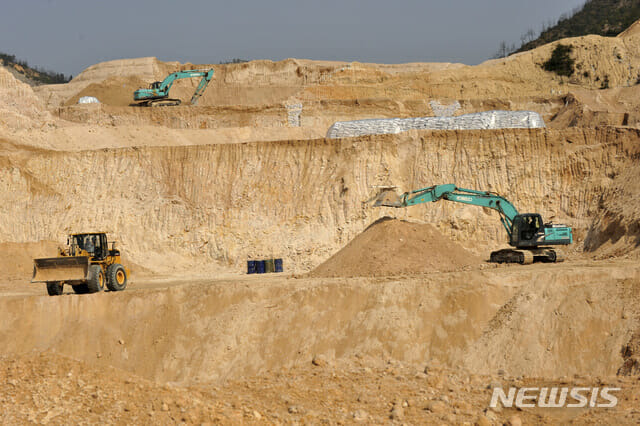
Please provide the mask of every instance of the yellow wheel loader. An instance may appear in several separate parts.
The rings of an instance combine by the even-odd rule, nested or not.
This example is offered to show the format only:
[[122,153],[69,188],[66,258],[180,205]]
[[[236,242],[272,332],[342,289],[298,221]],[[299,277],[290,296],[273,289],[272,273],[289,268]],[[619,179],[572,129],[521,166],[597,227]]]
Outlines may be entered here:
[[67,246],[60,249],[58,257],[34,259],[34,269],[32,283],[39,282],[45,282],[49,296],[62,295],[64,284],[71,285],[75,293],[80,294],[101,292],[106,288],[112,291],[121,291],[126,288],[130,271],[121,264],[120,251],[116,249],[116,241],[108,242],[106,233],[81,233],[68,235]]

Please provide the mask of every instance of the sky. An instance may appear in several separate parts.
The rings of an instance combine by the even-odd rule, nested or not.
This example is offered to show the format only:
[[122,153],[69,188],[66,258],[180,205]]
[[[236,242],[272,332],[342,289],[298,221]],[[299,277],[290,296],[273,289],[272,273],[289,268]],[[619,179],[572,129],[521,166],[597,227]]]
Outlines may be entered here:
[[235,58],[280,60],[290,58],[388,63],[421,62],[458,62],[474,65],[495,56],[502,41],[519,46],[521,36],[531,28],[538,34],[544,25],[584,4],[585,0],[398,0],[393,1],[371,0],[237,0],[233,1],[175,0],[0,0],[0,52],[12,54],[32,65],[67,74],[76,75],[91,64],[114,59],[155,56],[161,60],[200,63],[217,63]]

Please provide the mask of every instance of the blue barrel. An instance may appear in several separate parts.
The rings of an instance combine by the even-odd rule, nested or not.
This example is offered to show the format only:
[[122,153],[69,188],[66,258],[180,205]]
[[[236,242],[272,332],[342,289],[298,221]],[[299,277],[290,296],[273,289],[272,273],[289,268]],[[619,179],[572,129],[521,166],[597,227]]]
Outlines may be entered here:
[[256,269],[256,273],[260,274],[264,274],[266,269],[265,268],[265,261],[263,260],[257,260],[256,262],[255,260]]
[[248,260],[247,263],[247,274],[255,274],[256,272],[256,261],[252,260]]
[[274,259],[274,265],[275,271],[276,273],[281,272],[283,272],[283,259],[279,258],[280,259]]
[[271,273],[275,272],[275,270],[274,259],[269,259],[265,260],[265,272],[267,273]]

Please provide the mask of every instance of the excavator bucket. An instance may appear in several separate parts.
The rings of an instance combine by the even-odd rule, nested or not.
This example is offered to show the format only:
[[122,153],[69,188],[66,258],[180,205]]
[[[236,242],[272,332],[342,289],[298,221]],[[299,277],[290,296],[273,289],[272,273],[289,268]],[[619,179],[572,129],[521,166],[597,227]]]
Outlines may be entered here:
[[67,257],[59,257],[34,259],[34,274],[31,282],[50,282],[54,281],[61,282],[82,281],[88,279],[89,263],[90,265],[89,257],[83,256],[71,256]]
[[375,207],[385,206],[388,207],[402,207],[402,197],[395,192],[395,190],[389,189],[383,189],[372,199],[374,204],[372,205]]

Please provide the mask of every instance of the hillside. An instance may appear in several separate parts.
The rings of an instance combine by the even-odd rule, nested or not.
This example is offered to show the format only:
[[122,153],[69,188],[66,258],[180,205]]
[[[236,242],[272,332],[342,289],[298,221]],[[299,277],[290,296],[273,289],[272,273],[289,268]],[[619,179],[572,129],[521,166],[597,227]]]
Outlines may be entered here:
[[65,76],[64,74],[37,67],[32,67],[24,60],[17,59],[15,55],[0,52],[0,66],[3,66],[18,79],[30,85],[51,84],[56,84],[67,83],[71,78],[71,76]]
[[640,19],[640,0],[588,0],[583,7],[570,17],[563,17],[553,26],[542,31],[537,39],[528,42],[522,45],[516,52],[523,52],[565,38],[584,36],[590,34],[612,37],[617,35],[633,24],[636,20]]

